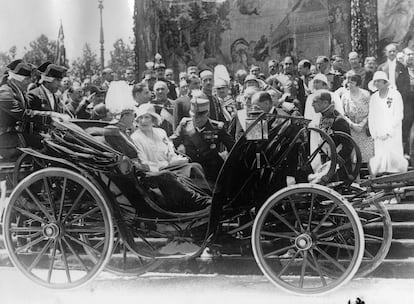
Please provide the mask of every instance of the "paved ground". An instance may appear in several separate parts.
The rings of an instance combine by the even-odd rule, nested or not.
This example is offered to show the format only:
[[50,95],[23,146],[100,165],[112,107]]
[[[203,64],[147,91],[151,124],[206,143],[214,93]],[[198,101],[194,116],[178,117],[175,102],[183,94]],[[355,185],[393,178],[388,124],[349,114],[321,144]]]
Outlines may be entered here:
[[340,289],[328,295],[307,297],[288,294],[273,286],[263,276],[251,275],[246,276],[222,275],[192,275],[151,273],[140,277],[126,278],[104,273],[87,286],[72,291],[58,291],[45,289],[29,281],[14,268],[4,266],[0,271],[0,304],[26,303],[59,304],[69,303],[74,304],[91,303],[161,303],[165,304],[216,303],[256,304],[260,303],[337,304],[346,304],[350,298],[354,300],[358,297],[364,299],[366,304],[386,304],[390,303],[409,304],[414,304],[414,279],[355,279]]

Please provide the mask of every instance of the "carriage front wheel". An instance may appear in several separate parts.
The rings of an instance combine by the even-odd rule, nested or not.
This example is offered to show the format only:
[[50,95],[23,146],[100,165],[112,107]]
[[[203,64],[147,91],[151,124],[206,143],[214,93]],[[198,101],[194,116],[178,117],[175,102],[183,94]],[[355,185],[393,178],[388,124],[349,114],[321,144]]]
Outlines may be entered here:
[[252,245],[255,258],[261,270],[272,283],[287,291],[300,294],[320,294],[334,290],[349,281],[355,274],[360,266],[364,250],[364,239],[363,228],[353,207],[338,193],[324,186],[315,184],[298,184],[283,189],[277,192],[266,201],[257,214],[253,227],[252,236]]
[[[46,168],[33,173],[22,180],[16,187],[10,196],[10,200],[5,212],[4,231],[5,242],[10,258],[15,266],[27,277],[39,284],[50,288],[63,289],[77,287],[86,283],[94,278],[105,266],[111,255],[113,243],[113,227],[110,210],[103,196],[93,183],[78,173],[62,168]],[[86,235],[88,239],[96,239],[101,241],[103,246],[93,247],[84,241]],[[93,256],[90,251],[94,252]]]

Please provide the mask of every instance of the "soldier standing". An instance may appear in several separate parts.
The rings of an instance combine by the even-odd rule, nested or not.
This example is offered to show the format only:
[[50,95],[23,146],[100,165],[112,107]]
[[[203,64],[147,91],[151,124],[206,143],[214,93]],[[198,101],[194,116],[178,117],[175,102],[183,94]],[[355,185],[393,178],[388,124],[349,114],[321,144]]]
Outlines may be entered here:
[[192,161],[201,164],[205,172],[207,180],[211,182],[215,181],[224,162],[223,158],[219,152],[220,144],[223,144],[229,152],[234,143],[233,139],[227,132],[224,127],[224,123],[210,119],[209,116],[210,101],[201,91],[193,92],[193,96],[191,100],[190,112],[191,118],[183,118],[171,138],[176,148],[190,157]]

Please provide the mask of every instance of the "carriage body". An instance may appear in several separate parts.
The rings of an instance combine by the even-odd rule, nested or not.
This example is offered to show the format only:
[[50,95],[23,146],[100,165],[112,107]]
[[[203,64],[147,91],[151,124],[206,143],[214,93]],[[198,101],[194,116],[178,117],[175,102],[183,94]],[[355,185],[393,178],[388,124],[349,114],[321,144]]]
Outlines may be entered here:
[[[323,154],[331,163],[320,180],[328,181],[335,172],[336,160],[332,140],[321,131],[316,131],[331,150],[329,154],[323,147],[313,154],[305,150],[310,129],[306,127],[307,120],[280,115],[268,132],[263,132],[263,122],[270,120],[263,114],[253,121],[242,137],[237,141],[221,169],[211,196],[211,205],[201,210],[180,212],[158,202],[159,195],[145,183],[146,174],[136,169],[130,159],[101,140],[107,123],[86,121],[71,123],[54,122],[52,130],[45,138],[45,148],[42,152],[29,149],[22,150],[32,161],[34,172],[19,182],[12,193],[5,213],[4,222],[7,247],[13,262],[26,276],[44,286],[55,288],[72,288],[88,282],[105,267],[118,273],[137,274],[150,270],[166,259],[186,259],[199,256],[208,245],[229,241],[224,235],[250,242],[255,257],[264,274],[275,284],[289,291],[303,294],[327,292],[339,287],[355,275],[361,262],[364,248],[363,230],[356,212],[346,200],[332,189],[316,184],[302,184],[286,187],[286,178],[295,170],[310,172],[312,161]],[[127,252],[133,262],[118,261],[115,256],[126,256]],[[66,270],[63,278],[58,278],[54,268]],[[294,283],[289,283],[291,275],[298,277]],[[307,153],[312,155],[301,159]]]

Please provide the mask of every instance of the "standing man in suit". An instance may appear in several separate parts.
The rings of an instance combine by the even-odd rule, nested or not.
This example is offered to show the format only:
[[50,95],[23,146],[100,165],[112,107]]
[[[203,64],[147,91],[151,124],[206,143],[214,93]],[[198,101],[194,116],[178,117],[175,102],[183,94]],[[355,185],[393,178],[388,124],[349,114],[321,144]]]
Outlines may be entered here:
[[387,74],[389,82],[392,86],[398,90],[402,97],[403,101],[404,112],[404,116],[402,124],[402,132],[404,151],[407,154],[409,154],[409,136],[411,125],[411,120],[410,113],[413,106],[413,101],[409,99],[410,87],[410,77],[407,68],[401,63],[396,59],[397,49],[395,44],[391,43],[385,47],[385,52],[387,59],[387,61],[378,66],[378,71],[383,71]]
[[[64,114],[67,110],[56,94],[57,91],[61,84],[61,81],[66,71],[65,67],[49,63],[45,63],[38,67],[41,74],[40,85],[27,93],[27,108],[31,110],[45,112],[44,118],[52,115],[45,115],[52,112]],[[47,129],[48,122],[44,120],[44,123],[38,124],[31,124],[29,128],[29,133],[37,134]],[[69,115],[58,115],[64,119],[69,119]],[[32,146],[37,146],[34,142]]]

